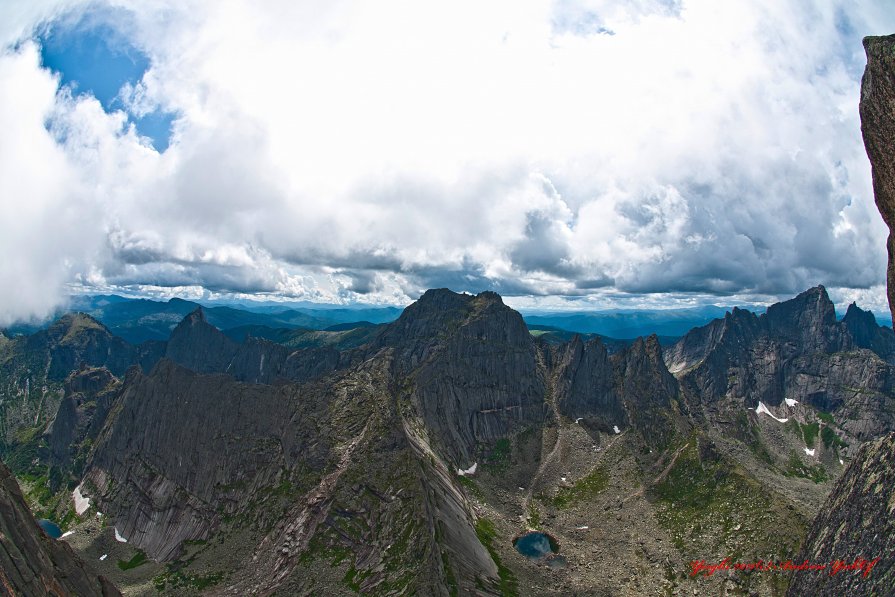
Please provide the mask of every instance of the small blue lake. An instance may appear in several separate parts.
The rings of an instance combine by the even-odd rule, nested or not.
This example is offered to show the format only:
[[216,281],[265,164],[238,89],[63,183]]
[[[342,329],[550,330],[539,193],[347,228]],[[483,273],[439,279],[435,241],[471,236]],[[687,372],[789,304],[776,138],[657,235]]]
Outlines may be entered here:
[[535,559],[540,559],[558,552],[558,545],[554,539],[549,535],[545,533],[535,531],[531,531],[520,536],[513,540],[513,544],[517,551],[528,558]]
[[47,519],[38,519],[37,523],[44,531],[47,535],[54,539],[61,538],[62,532],[59,526],[53,522]]

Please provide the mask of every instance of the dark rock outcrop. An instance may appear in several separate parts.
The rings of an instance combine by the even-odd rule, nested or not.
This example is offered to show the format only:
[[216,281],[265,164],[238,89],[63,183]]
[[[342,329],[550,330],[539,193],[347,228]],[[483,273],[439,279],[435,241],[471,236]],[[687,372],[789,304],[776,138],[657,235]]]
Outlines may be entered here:
[[891,328],[879,326],[872,312],[863,310],[853,303],[848,308],[842,322],[848,330],[856,346],[868,349],[879,355],[884,360],[891,364],[895,364],[895,334]]
[[476,296],[457,294],[445,289],[428,291],[379,336],[378,345],[394,347],[394,377],[411,385],[410,398],[426,424],[440,452],[465,469],[479,458],[478,447],[488,445],[516,430],[543,421],[546,413],[544,380],[538,369],[536,346],[519,313],[507,307],[495,292],[483,292]]
[[[804,560],[828,566],[824,571],[798,571],[794,573],[787,596],[814,595],[820,597],[847,595],[890,595],[895,585],[895,562],[892,557],[895,552],[895,432],[887,436],[864,444],[853,461],[845,471],[812,524],[801,552],[795,562],[800,565]],[[855,569],[840,568],[834,573],[836,562]]]
[[852,306],[843,322],[836,321],[833,305],[823,286],[809,290],[788,301],[773,305],[761,316],[736,308],[724,318],[692,331],[665,352],[665,362],[680,382],[685,405],[690,411],[713,416],[726,411],[722,418],[728,420],[746,407],[755,409],[759,402],[774,408],[792,399],[833,415],[839,427],[855,440],[863,441],[877,437],[895,428],[895,365],[891,364],[892,332],[877,325],[872,315]]
[[892,231],[895,227],[895,35],[876,37],[866,37],[863,42],[867,58],[867,65],[862,79],[860,107],[861,128],[866,150],[871,163],[873,188],[876,204],[890,232],[887,243],[888,255],[887,283],[890,309],[895,319],[895,236]]
[[91,571],[66,543],[49,538],[36,523],[10,470],[0,461],[0,595],[11,597],[21,595],[33,596],[44,595],[63,597],[74,595],[86,597],[109,597],[121,594],[108,580]]
[[610,355],[599,338],[584,342],[577,337],[568,344],[557,358],[557,397],[559,412],[572,420],[583,419],[586,425],[606,433],[613,433],[616,428],[626,429],[633,426],[646,437],[661,442],[670,431],[666,414],[679,390],[677,380],[670,374],[663,360],[662,350],[655,335],[645,339],[639,338],[630,346]]
[[85,368],[71,374],[66,380],[64,387],[65,392],[54,419],[46,433],[49,450],[50,480],[54,489],[63,481],[80,479],[86,457],[92,443],[99,435],[120,388],[120,382],[105,368]]

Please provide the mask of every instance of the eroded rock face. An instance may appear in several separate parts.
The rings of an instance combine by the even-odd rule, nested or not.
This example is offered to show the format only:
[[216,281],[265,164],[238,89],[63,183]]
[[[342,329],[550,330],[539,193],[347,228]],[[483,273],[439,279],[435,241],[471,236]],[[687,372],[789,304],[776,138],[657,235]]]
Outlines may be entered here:
[[443,289],[428,291],[402,315],[380,339],[383,344],[395,346],[395,380],[405,379],[412,387],[411,398],[432,435],[433,442],[441,453],[465,468],[478,459],[477,446],[492,443],[513,431],[543,421],[546,412],[544,380],[538,369],[536,346],[519,313],[504,305],[499,296],[491,291],[474,296],[457,294]]
[[66,380],[64,386],[65,392],[53,421],[46,433],[49,450],[50,478],[53,488],[67,480],[79,480],[90,445],[100,433],[106,418],[118,394],[120,383],[105,367],[100,368],[86,368],[72,373]]
[[866,37],[863,42],[867,57],[867,65],[862,79],[860,107],[861,127],[866,150],[872,166],[872,177],[875,200],[878,208],[890,231],[887,243],[888,255],[888,266],[887,273],[889,305],[895,319],[895,236],[892,231],[895,227],[895,35],[875,37]]
[[4,464],[0,461],[0,595],[47,595],[65,597],[69,595],[107,597],[121,594],[108,580],[91,571],[65,542],[53,540],[46,536],[36,523],[11,472]]
[[[853,461],[845,471],[812,524],[796,563],[808,562],[828,565],[827,571],[821,573],[804,571],[794,573],[787,596],[889,595],[895,585],[895,563],[892,558],[895,548],[895,432],[887,436],[864,444]],[[836,561],[853,566],[862,559],[868,562],[859,569],[842,569],[831,575]],[[872,562],[872,568],[863,575]]]

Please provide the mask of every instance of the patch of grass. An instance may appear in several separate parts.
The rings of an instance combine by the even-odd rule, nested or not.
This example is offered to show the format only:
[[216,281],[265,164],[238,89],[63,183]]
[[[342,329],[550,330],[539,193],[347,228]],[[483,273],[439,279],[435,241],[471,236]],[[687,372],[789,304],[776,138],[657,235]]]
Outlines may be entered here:
[[146,555],[142,550],[138,550],[136,554],[128,561],[119,560],[117,564],[120,569],[124,571],[132,569],[144,564],[148,561]]
[[760,557],[770,553],[792,553],[797,550],[803,535],[806,521],[786,507],[786,501],[749,476],[747,472],[725,458],[710,442],[694,434],[688,441],[689,445],[681,451],[664,480],[650,488],[649,492],[657,503],[657,517],[660,524],[668,530],[676,547],[685,553],[712,552],[724,553],[732,558]]
[[736,417],[736,431],[738,436],[749,448],[752,453],[760,460],[770,465],[773,465],[773,458],[761,438],[760,432],[750,421],[745,412],[739,411]]
[[497,537],[497,533],[492,522],[485,518],[480,518],[476,523],[475,528],[478,539],[487,550],[498,569],[501,594],[505,597],[514,597],[518,595],[518,582],[510,570],[503,565],[494,547],[494,542]]
[[511,441],[507,438],[502,438],[497,441],[489,454],[485,457],[485,468],[494,473],[499,473],[505,471],[508,467],[510,463],[510,458],[512,450]]
[[156,590],[160,592],[168,588],[174,589],[183,588],[191,588],[200,591],[220,583],[224,578],[224,573],[215,573],[203,575],[192,575],[186,574],[178,570],[171,570],[169,567],[169,571],[153,578],[153,584]]
[[562,509],[583,501],[587,501],[598,494],[608,486],[609,476],[609,472],[605,467],[599,466],[592,472],[576,481],[572,487],[561,487],[551,501],[557,509]]
[[802,424],[801,429],[802,435],[807,446],[811,446],[815,445],[816,439],[818,435],[819,431],[819,424],[816,422],[808,425]]
[[816,414],[819,419],[829,425],[835,425],[834,417],[830,414],[822,411],[816,411]]
[[475,481],[471,478],[467,476],[463,475],[457,475],[458,482],[466,488],[469,493],[480,500],[484,499],[484,495],[482,490]]
[[839,437],[832,428],[828,426],[824,426],[821,430],[821,438],[826,448],[835,447],[846,447],[848,444]]
[[826,471],[822,465],[808,465],[802,462],[798,455],[793,452],[787,464],[787,469],[783,472],[787,476],[794,476],[809,479],[817,483],[822,483],[828,479]]

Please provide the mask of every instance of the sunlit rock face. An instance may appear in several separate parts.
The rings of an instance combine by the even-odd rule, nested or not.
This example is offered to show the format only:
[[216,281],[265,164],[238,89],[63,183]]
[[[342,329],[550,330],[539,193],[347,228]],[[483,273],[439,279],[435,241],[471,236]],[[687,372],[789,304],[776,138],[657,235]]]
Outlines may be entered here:
[[889,260],[887,271],[889,308],[895,315],[895,237],[892,232],[895,227],[895,34],[887,36],[866,37],[863,42],[867,56],[867,65],[863,76],[861,89],[860,112],[864,142],[872,167],[873,188],[877,206],[890,231],[887,243]]

